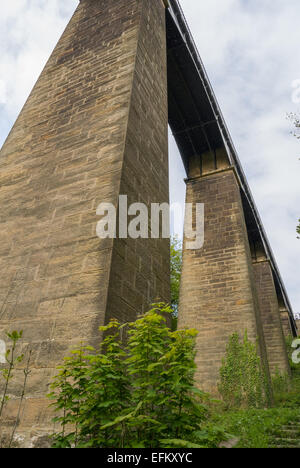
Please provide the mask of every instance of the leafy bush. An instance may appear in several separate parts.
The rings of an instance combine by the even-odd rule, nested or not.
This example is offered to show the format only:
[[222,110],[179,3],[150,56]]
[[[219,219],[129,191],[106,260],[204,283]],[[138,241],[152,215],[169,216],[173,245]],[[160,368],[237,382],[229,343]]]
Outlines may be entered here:
[[[195,357],[195,344],[196,330],[180,330],[172,333],[166,325],[166,314],[171,314],[171,309],[163,304],[158,304],[135,322],[122,326],[115,320],[101,329],[105,337],[98,351],[89,347],[73,351],[72,356],[66,359],[52,385],[53,392],[49,396],[54,400],[53,407],[58,414],[55,420],[61,427],[61,432],[54,435],[54,447],[143,448],[174,447],[200,447],[202,439],[201,424],[207,417],[207,408],[204,404],[205,395],[194,387]],[[125,345],[119,336],[126,325],[128,341]],[[218,435],[223,441],[226,435]]]
[[272,386],[274,394],[274,396],[285,393],[289,392],[291,387],[291,383],[289,375],[285,374],[283,374],[277,369],[275,373],[276,374],[272,376]]
[[257,353],[256,346],[248,340],[247,331],[242,342],[237,332],[231,336],[227,347],[226,356],[223,360],[222,366],[220,370],[220,374],[221,380],[219,386],[219,391],[225,403],[228,408],[256,408],[263,407],[268,402],[269,390],[267,380],[263,371],[261,360]]
[[287,349],[292,376],[291,377],[287,375],[281,375],[279,371],[274,375],[272,383],[273,383],[275,406],[285,408],[300,408],[300,365],[293,362],[292,358],[292,354],[294,351],[292,344],[296,338],[291,337],[287,337],[286,342]]

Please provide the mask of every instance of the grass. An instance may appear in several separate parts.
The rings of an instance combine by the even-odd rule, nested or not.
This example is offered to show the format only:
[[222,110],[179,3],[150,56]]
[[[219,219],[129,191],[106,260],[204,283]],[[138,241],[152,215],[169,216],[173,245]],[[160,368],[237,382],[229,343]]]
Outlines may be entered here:
[[300,365],[292,367],[293,374],[291,384],[283,378],[277,378],[275,384],[274,407],[266,409],[252,409],[220,410],[220,407],[212,412],[212,416],[209,421],[209,426],[217,426],[219,430],[232,435],[240,441],[234,448],[270,448],[275,436],[280,437],[283,426],[287,426],[291,424],[300,422]]
[[239,442],[235,448],[269,448],[275,432],[280,433],[282,426],[286,425],[295,420],[299,420],[300,410],[292,408],[273,408],[269,409],[261,409],[229,411],[215,416],[211,421],[211,422],[219,426],[223,427],[224,432],[232,434],[239,439]]

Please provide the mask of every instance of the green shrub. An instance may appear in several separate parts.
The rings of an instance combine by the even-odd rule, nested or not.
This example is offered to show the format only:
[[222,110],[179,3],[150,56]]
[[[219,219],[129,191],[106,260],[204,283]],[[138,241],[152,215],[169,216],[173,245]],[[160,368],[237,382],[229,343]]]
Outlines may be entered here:
[[278,372],[273,379],[274,396],[275,406],[285,408],[294,408],[299,410],[300,406],[300,364],[292,370],[292,378],[286,375],[282,375]]
[[291,383],[289,375],[285,374],[283,374],[277,369],[275,373],[276,374],[272,376],[272,389],[273,387],[274,396],[289,392],[291,388]]
[[257,353],[256,346],[248,340],[247,332],[246,331],[242,342],[237,332],[231,336],[227,347],[226,356],[223,360],[222,366],[220,370],[220,378],[219,391],[225,403],[228,408],[257,408],[262,407],[267,404],[269,393],[267,379],[263,370],[261,360]]
[[293,362],[292,358],[292,354],[295,350],[292,346],[293,341],[294,343],[295,338],[291,337],[286,338],[286,343],[290,366],[291,368],[291,377],[286,375],[281,375],[278,370],[272,380],[274,392],[275,406],[285,408],[300,408],[300,365]]
[[[98,351],[82,347],[66,359],[52,385],[53,393],[49,396],[54,400],[53,407],[58,414],[54,421],[60,424],[61,432],[54,435],[54,447],[135,448],[180,447],[202,447],[201,423],[207,418],[207,408],[204,404],[205,395],[194,387],[195,357],[195,344],[196,330],[182,330],[171,332],[166,323],[166,314],[171,314],[171,308],[159,303],[135,322],[127,325],[128,342],[124,345],[119,337],[123,327],[116,320],[101,329],[105,337]],[[219,433],[219,437],[224,440],[227,435]]]

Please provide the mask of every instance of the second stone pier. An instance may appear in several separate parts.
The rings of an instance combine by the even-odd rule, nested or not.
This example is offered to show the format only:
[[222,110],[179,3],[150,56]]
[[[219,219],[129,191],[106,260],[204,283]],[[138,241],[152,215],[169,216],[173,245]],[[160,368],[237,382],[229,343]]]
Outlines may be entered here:
[[188,250],[184,241],[182,282],[180,294],[179,327],[195,327],[199,332],[197,340],[197,382],[203,390],[217,394],[219,371],[229,338],[233,333],[238,332],[242,338],[246,330],[251,341],[259,343],[259,352],[267,368],[268,367],[265,343],[261,319],[246,225],[238,179],[233,168],[230,167],[187,180],[186,203],[204,203],[204,246],[197,250]]

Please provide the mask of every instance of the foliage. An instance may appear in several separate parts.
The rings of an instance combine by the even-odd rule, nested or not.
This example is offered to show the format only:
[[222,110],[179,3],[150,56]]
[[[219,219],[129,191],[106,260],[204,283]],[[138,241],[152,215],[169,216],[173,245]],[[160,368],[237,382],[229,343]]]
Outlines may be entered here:
[[96,353],[94,348],[81,346],[79,350],[72,351],[72,356],[66,358],[51,386],[54,391],[48,396],[54,400],[53,406],[59,414],[54,420],[60,424],[62,431],[54,436],[54,447],[66,448],[71,446],[80,447],[118,446],[120,439],[122,447],[122,434],[118,429],[110,434],[104,427],[111,422],[111,417],[117,417],[127,407],[129,396],[129,380],[124,371],[124,361],[125,355],[119,337],[119,325],[117,321],[112,321],[107,327],[101,327],[101,331],[107,333],[100,347],[100,352]]
[[299,409],[300,405],[300,364],[295,364],[292,360],[292,353],[294,350],[291,345],[294,340],[294,337],[288,337],[286,341],[290,365],[292,374],[291,378],[286,375],[281,375],[278,371],[273,379],[273,381],[275,404],[277,407],[292,408]]
[[294,408],[299,410],[300,406],[300,373],[296,374],[294,370],[292,381],[285,386],[284,385],[278,389],[274,393],[275,403],[276,407],[289,408]]
[[7,394],[8,390],[8,386],[13,377],[13,371],[15,368],[16,364],[21,362],[24,357],[23,355],[15,356],[17,344],[22,337],[23,332],[14,331],[11,333],[6,333],[6,335],[12,342],[12,347],[7,350],[5,356],[8,366],[3,369],[1,369],[0,373],[4,381],[4,388],[1,400],[0,407],[0,419],[3,414],[4,408],[9,398]]
[[256,346],[248,340],[247,331],[242,342],[237,332],[231,336],[227,347],[226,356],[223,360],[222,366],[220,370],[220,374],[221,380],[219,386],[219,391],[225,403],[228,408],[257,408],[262,407],[266,404],[269,393],[265,375],[262,368],[261,360],[257,353]]
[[171,306],[173,310],[176,318],[178,314],[179,298],[180,283],[182,267],[182,242],[176,237],[172,237],[171,240],[170,261],[171,285]]
[[[201,434],[201,424],[207,416],[207,407],[203,404],[206,396],[194,386],[196,330],[180,330],[173,332],[167,327],[166,315],[172,313],[171,308],[163,304],[156,304],[151,310],[134,322],[126,325],[128,341],[125,345],[119,337],[125,325],[121,325],[115,320],[101,330],[105,337],[98,351],[82,347],[66,359],[52,385],[53,392],[49,396],[54,400],[53,406],[58,415],[55,420],[61,427],[62,431],[54,436],[54,447],[142,448],[173,447],[191,447],[200,446]],[[222,434],[222,439],[226,438],[226,434]]]
[[239,441],[235,448],[269,448],[274,434],[281,431],[283,426],[295,421],[299,421],[299,408],[281,408],[259,409],[254,409],[219,412],[209,422],[215,426],[219,426],[224,432],[234,434]]
[[280,394],[289,392],[291,384],[289,375],[281,373],[278,368],[275,373],[272,377],[272,386],[274,394],[274,396]]
[[[274,395],[274,401],[275,407],[267,409],[248,409],[236,410],[232,408],[229,410],[218,407],[211,418],[210,423],[214,427],[219,426],[222,431],[233,434],[240,440],[236,448],[268,448],[273,444],[278,444],[278,438],[287,438],[283,430],[285,426],[291,425],[291,427],[295,426],[299,420],[300,394],[300,365],[293,364],[292,373],[292,378],[277,371],[272,380]],[[287,340],[288,349],[291,359],[291,339]]]

